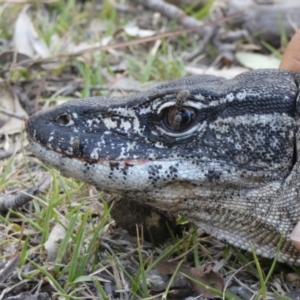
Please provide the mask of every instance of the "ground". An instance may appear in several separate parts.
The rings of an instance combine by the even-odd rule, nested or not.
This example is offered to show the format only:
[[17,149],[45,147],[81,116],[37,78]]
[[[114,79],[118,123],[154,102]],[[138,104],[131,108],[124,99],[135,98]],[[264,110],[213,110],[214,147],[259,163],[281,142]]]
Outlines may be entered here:
[[[193,296],[200,299],[219,297],[229,299],[297,299],[300,279],[296,268],[260,258],[253,254],[240,251],[208,236],[177,215],[177,231],[161,245],[138,238],[140,231],[134,237],[118,227],[110,215],[110,207],[105,200],[111,200],[112,195],[105,195],[91,186],[63,177],[55,170],[49,168],[33,157],[27,145],[23,119],[37,111],[58,105],[73,98],[106,95],[120,96],[150,87],[157,83],[191,74],[212,73],[231,77],[248,67],[254,68],[263,65],[276,68],[289,36],[278,30],[278,41],[272,45],[259,38],[259,34],[248,33],[238,28],[234,30],[218,15],[219,29],[204,42],[203,36],[210,36],[208,28],[218,26],[205,23],[213,13],[213,1],[174,1],[176,5],[185,2],[180,11],[181,18],[176,15],[170,19],[167,5],[160,11],[139,5],[142,1],[109,0],[99,1],[44,1],[28,4],[23,1],[1,1],[0,8],[0,120],[1,148],[0,152],[1,220],[0,243],[1,255],[0,274],[0,299],[186,299]],[[24,199],[24,191],[35,195]],[[205,27],[191,29],[204,23]],[[206,285],[213,287],[207,290]]]

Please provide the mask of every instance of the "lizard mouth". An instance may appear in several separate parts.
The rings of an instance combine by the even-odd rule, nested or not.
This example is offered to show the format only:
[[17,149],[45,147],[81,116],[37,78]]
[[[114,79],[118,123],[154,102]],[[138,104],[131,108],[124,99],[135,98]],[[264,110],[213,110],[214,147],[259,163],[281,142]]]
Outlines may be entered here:
[[[35,150],[38,146],[43,148],[46,150],[51,151],[57,155],[64,157],[67,157],[75,160],[75,159],[83,162],[90,163],[105,165],[109,165],[112,168],[116,168],[120,166],[131,167],[131,166],[142,165],[150,161],[147,159],[125,159],[113,160],[99,159],[95,159],[85,158],[78,155],[71,155],[63,152],[57,149],[53,149],[53,147],[48,145],[46,145],[41,143],[37,140],[27,131],[27,138],[30,143],[31,147],[32,152],[33,151],[35,155],[39,157],[39,153]],[[25,124],[26,125],[27,124],[27,120],[26,119]],[[43,159],[43,157],[40,158]]]

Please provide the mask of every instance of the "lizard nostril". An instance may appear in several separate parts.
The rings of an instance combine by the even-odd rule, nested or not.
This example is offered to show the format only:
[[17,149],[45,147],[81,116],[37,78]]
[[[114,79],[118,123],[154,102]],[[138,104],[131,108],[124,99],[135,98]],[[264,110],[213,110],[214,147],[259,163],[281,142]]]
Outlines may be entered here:
[[70,115],[66,113],[64,114],[63,114],[57,117],[56,120],[59,124],[65,126],[69,126],[74,124],[74,121],[72,120]]

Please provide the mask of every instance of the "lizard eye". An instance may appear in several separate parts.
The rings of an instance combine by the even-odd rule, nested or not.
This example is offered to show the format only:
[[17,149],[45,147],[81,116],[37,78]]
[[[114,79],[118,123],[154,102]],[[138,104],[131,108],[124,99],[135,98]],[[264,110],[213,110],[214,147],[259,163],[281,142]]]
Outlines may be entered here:
[[184,130],[188,128],[192,123],[192,122],[195,118],[196,113],[194,108],[188,107],[183,107],[173,106],[168,108],[167,108],[164,113],[163,120],[164,125],[170,130]]

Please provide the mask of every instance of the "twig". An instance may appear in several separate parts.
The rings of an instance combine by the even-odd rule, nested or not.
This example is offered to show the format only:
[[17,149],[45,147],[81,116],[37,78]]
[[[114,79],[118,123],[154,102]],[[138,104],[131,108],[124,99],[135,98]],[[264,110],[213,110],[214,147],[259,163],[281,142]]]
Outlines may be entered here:
[[0,200],[0,212],[4,213],[8,211],[10,209],[14,209],[19,207],[29,202],[36,196],[40,193],[46,190],[48,186],[49,186],[51,182],[51,178],[49,176],[45,176],[47,177],[40,181],[36,187],[32,187],[26,190],[28,191],[24,192],[20,192],[15,196],[5,196],[7,197],[2,196]]
[[152,36],[142,38],[134,39],[133,40],[102,46],[96,46],[72,53],[64,53],[57,55],[54,57],[39,59],[35,60],[35,59],[22,60],[19,64],[20,65],[29,67],[35,64],[41,64],[52,63],[56,62],[59,58],[68,58],[73,57],[80,56],[87,53],[91,53],[96,51],[100,51],[112,49],[117,49],[145,43],[150,42],[163,38],[176,36],[193,32],[201,29],[207,26],[211,26],[220,24],[224,23],[241,16],[244,13],[240,12],[226,17],[219,20],[202,23],[198,26],[182,29],[160,33]]
[[[170,19],[175,19],[179,21],[183,26],[187,28],[191,28],[198,27],[203,30],[205,30],[201,32],[201,34],[205,34],[208,30],[209,31],[207,22],[205,27],[203,26],[205,23],[187,15],[185,12],[178,7],[174,5],[165,2],[161,0],[133,0],[133,2],[135,2],[144,6],[147,7],[153,11],[157,11],[159,12],[166,17]],[[213,25],[215,24],[211,24],[209,25]]]
[[180,22],[184,27],[188,28],[201,27],[196,32],[196,34],[203,36],[201,42],[197,48],[196,51],[185,57],[185,60],[191,60],[203,52],[206,46],[215,34],[217,30],[217,23],[212,22],[211,24],[206,24],[208,25],[203,27],[204,23],[188,15],[182,10],[178,7],[174,5],[165,2],[161,0],[132,0],[135,2],[149,8],[153,11],[157,11],[166,17],[172,20],[174,18]]
[[13,272],[19,263],[20,261],[20,256],[18,253],[16,256],[4,263],[0,265],[0,283],[3,283]]
[[[219,41],[220,37],[217,33],[219,29],[218,23],[213,23],[200,29],[195,33],[203,37],[200,43],[195,51],[185,56],[184,59],[185,61],[189,61],[193,59],[203,53],[206,46],[210,41],[218,48],[220,54],[220,58],[226,57],[229,61],[233,61],[233,54],[235,50],[235,45],[231,44],[225,44]],[[166,17],[170,19],[175,19],[179,21],[184,27],[188,28],[196,26],[201,26],[199,25],[204,23],[188,15],[182,10],[178,7],[174,5],[167,3],[162,0],[133,0],[133,1],[146,7],[154,11],[158,11],[159,12]],[[236,35],[234,36],[237,38],[240,36]],[[217,14],[213,17],[217,18]]]
[[6,159],[7,158],[11,156],[15,153],[15,150],[10,150],[6,151],[4,150],[0,150],[0,160]]
[[12,117],[22,120],[23,120],[27,117],[25,115],[19,114],[9,110],[2,108],[0,108],[0,112],[9,116]]

